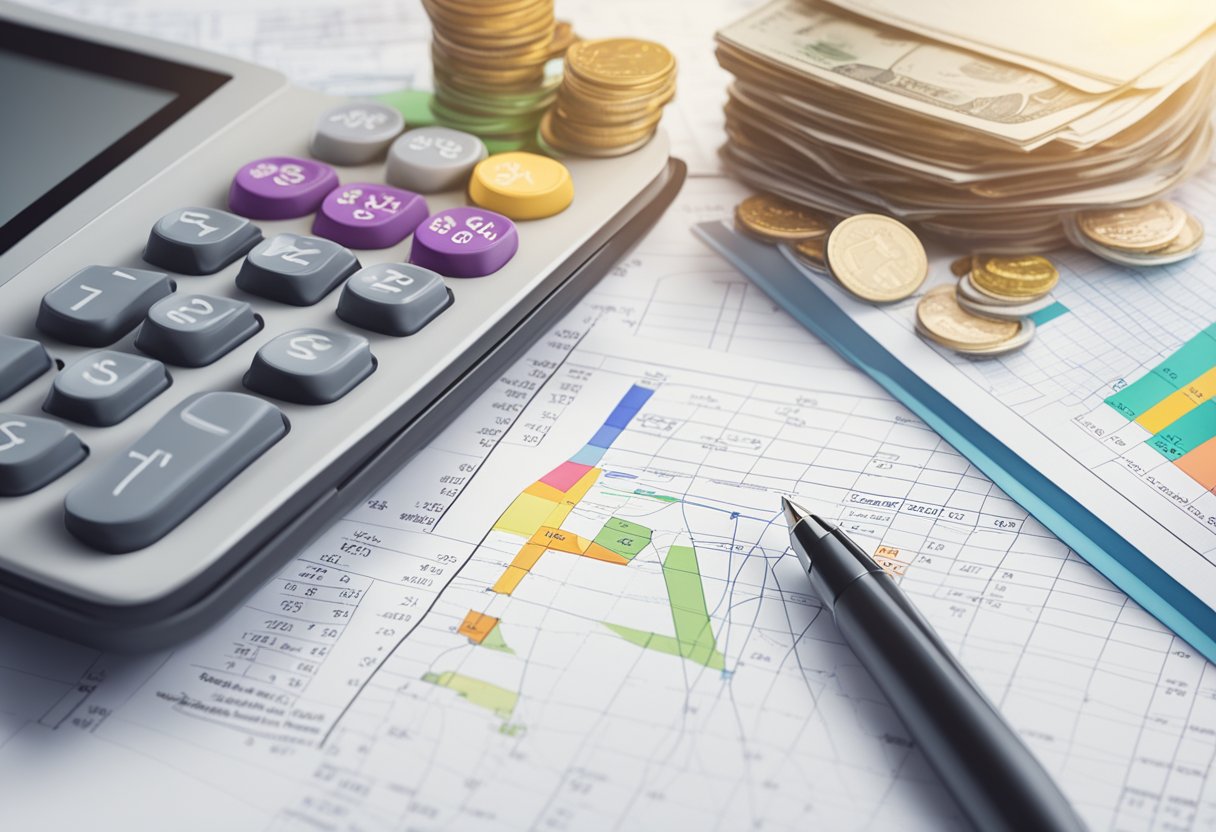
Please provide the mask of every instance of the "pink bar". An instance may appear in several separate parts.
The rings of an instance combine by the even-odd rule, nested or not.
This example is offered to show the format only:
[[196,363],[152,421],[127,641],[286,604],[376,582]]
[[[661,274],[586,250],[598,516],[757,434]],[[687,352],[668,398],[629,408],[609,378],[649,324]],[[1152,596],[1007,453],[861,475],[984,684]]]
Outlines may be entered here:
[[570,461],[566,461],[542,477],[540,481],[563,492],[567,491],[577,483],[587,472],[591,470],[591,466]]

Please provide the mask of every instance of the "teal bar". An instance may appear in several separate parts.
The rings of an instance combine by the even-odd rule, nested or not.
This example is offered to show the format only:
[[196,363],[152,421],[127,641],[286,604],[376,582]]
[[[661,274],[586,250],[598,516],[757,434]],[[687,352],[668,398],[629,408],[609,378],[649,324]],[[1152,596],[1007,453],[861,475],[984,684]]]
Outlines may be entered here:
[[1174,386],[1154,372],[1150,372],[1135,382],[1106,398],[1105,402],[1132,422],[1137,418],[1176,390]]
[[1209,399],[1172,423],[1149,440],[1148,444],[1168,459],[1173,461],[1200,445],[1216,436],[1216,399]]
[[1065,305],[1057,301],[1037,312],[1030,315],[1029,317],[1037,326],[1041,326],[1054,319],[1070,311]]
[[1188,341],[1154,369],[1154,373],[1173,385],[1175,389],[1182,387],[1216,365],[1216,338],[1209,334],[1210,326]]

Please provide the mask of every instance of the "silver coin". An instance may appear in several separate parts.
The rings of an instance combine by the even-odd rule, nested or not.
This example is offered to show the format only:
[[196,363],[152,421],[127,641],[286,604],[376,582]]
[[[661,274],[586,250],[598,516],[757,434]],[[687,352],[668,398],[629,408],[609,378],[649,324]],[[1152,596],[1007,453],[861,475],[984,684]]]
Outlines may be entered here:
[[960,291],[957,296],[957,301],[960,306],[970,312],[977,315],[1005,320],[1019,320],[1030,316],[1052,305],[1055,301],[1050,295],[1025,304],[1016,306],[990,303],[982,303],[974,301]]

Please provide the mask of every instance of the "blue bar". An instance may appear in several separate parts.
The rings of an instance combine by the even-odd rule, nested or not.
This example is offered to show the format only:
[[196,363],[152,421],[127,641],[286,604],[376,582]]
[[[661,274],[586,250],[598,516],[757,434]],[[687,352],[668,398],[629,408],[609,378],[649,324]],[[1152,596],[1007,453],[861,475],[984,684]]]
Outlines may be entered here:
[[634,385],[623,397],[603,425],[609,427],[624,429],[651,396],[654,392],[649,389]]
[[607,448],[596,447],[591,445],[586,445],[581,449],[568,461],[590,466],[597,466],[601,460]]
[[605,425],[597,431],[588,444],[597,447],[606,449],[610,447],[618,436],[623,432],[620,428],[612,427]]
[[1047,307],[1032,314],[1028,317],[1039,327],[1050,321],[1070,311],[1065,305],[1057,301]]

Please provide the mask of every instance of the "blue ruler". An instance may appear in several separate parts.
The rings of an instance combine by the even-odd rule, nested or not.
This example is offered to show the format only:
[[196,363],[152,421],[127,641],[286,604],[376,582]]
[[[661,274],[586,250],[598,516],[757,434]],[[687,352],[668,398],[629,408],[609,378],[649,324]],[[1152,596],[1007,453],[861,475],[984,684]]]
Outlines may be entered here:
[[698,224],[693,231],[708,245],[766,292],[775,302],[852,364],[864,371],[938,433],[1043,524],[1094,567],[1212,662],[1216,660],[1216,612],[1064,491],[946,399],[877,342],[775,248],[739,235],[721,221]]

